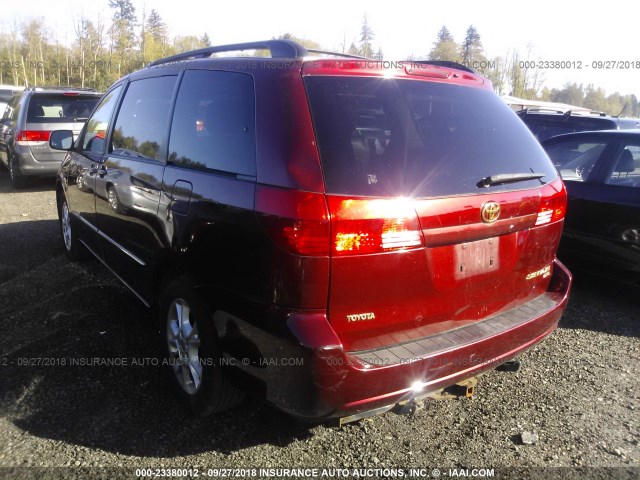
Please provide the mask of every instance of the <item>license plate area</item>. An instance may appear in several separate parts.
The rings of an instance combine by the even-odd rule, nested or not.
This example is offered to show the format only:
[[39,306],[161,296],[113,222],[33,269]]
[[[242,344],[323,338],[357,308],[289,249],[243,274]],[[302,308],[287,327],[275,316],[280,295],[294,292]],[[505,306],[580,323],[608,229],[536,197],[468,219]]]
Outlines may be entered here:
[[454,246],[454,277],[457,279],[463,279],[498,270],[499,266],[499,238],[494,237],[486,239],[458,244]]

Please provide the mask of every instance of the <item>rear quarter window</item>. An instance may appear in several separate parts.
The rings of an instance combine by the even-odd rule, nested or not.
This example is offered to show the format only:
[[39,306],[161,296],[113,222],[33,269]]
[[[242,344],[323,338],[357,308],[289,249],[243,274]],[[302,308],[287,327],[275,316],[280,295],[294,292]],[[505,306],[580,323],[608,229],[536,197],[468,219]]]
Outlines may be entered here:
[[480,180],[491,175],[514,173],[543,173],[542,183],[547,183],[557,178],[557,172],[536,140],[504,102],[492,92],[483,89],[425,81],[397,79],[308,76],[305,80],[328,193],[370,196],[436,197],[540,187],[541,181],[529,180],[515,184],[498,185],[487,188],[477,186]]
[[256,172],[255,113],[254,85],[252,77],[242,73],[199,70],[185,71],[177,99],[172,124],[169,148],[169,162],[191,168],[254,176]]

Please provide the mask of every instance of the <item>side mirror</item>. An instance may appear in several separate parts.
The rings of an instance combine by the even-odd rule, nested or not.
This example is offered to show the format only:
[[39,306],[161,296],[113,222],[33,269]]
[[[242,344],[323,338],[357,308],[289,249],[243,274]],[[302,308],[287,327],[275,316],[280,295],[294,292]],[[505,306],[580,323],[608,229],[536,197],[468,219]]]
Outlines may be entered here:
[[62,150],[67,151],[71,149],[73,145],[73,132],[69,130],[56,130],[51,132],[49,140],[49,145],[52,149],[57,150]]

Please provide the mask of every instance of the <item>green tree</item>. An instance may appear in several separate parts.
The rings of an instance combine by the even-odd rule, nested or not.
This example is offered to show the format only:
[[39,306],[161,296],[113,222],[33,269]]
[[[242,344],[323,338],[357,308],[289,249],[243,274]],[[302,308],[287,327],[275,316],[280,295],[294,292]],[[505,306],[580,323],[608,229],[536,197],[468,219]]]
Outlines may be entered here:
[[90,37],[89,27],[90,21],[82,14],[74,23],[74,30],[76,37],[78,59],[73,63],[77,65],[80,86],[85,88],[86,57],[91,54],[89,35]]
[[437,38],[428,56],[428,60],[439,61],[449,61],[460,62],[461,60],[460,53],[460,48],[446,26],[442,26],[437,35]]
[[186,36],[181,36],[175,37],[173,43],[173,47],[177,53],[185,52],[202,48],[208,46],[204,44],[202,37],[198,37],[194,35],[188,35]]
[[583,106],[588,108],[594,111],[604,112],[608,110],[608,103],[605,92],[602,88],[595,88],[593,84],[589,84],[586,88],[584,97]]
[[374,54],[374,50],[372,42],[374,35],[373,31],[368,22],[367,14],[365,14],[363,19],[363,23],[361,29],[360,41],[360,45],[359,49],[360,55],[369,58],[373,58]]
[[467,30],[464,40],[461,47],[461,55],[463,64],[472,66],[475,63],[486,60],[483,49],[480,36],[476,28],[472,25],[470,25]]
[[159,13],[153,8],[148,16],[143,23],[142,37],[141,42],[141,56],[143,61],[155,60],[169,55],[174,52],[168,42],[168,28],[166,24],[162,19]]
[[2,37],[1,47],[6,54],[3,58],[8,58],[10,62],[6,71],[7,78],[11,79],[10,83],[17,85],[26,85],[26,78],[22,77],[21,72],[20,54],[21,46],[21,42],[19,33],[22,27],[14,20],[8,33]]
[[582,106],[584,99],[584,91],[583,86],[575,83],[565,83],[562,89],[558,90],[556,89],[552,90],[551,101],[553,102],[564,103],[576,106]]
[[45,29],[44,18],[31,18],[24,23],[22,29],[22,34],[23,40],[20,54],[22,61],[22,72],[25,85],[42,85],[46,84],[46,79],[45,70],[46,66],[45,61],[45,55],[48,45],[47,39],[51,34]]
[[88,47],[92,57],[92,63],[90,66],[90,82],[93,87],[104,91],[116,78],[114,73],[112,73],[111,66],[108,60],[108,56],[105,50],[105,25],[98,15],[96,22],[88,21],[87,28],[87,33]]
[[606,113],[616,116],[620,115],[625,109],[626,111],[625,104],[625,98],[618,92],[614,92],[616,93],[610,94],[607,98],[607,108]]
[[361,56],[361,54],[360,50],[356,45],[353,41],[346,53],[350,55]]
[[626,95],[626,102],[628,106],[628,110],[624,112],[624,116],[635,117],[640,117],[640,104],[637,98],[634,94]]
[[544,101],[551,101],[551,91],[548,87],[544,87],[540,93],[539,98],[539,100]]
[[490,68],[483,69],[483,73],[492,83],[493,88],[496,93],[500,95],[506,94],[509,82],[509,72],[507,63],[503,57],[497,56],[492,59]]
[[146,22],[146,30],[155,41],[159,43],[164,42],[167,36],[167,25],[162,19],[159,13],[154,9],[152,9]]
[[510,90],[510,95],[521,98],[528,99],[537,99],[539,91],[543,82],[542,72],[536,68],[528,66],[537,63],[531,60],[532,50],[533,47],[529,44],[527,52],[527,57],[523,58],[517,50],[513,52],[508,56],[507,67]]
[[[130,0],[109,0],[109,6],[115,10],[112,19],[112,24],[109,32],[111,39],[110,52],[111,50],[111,59],[116,61],[118,77],[122,75],[122,67],[126,60],[130,61],[134,58],[132,54],[137,43],[135,28],[137,22],[137,18],[135,14],[135,8]],[[131,69],[136,65],[132,63],[130,66]]]

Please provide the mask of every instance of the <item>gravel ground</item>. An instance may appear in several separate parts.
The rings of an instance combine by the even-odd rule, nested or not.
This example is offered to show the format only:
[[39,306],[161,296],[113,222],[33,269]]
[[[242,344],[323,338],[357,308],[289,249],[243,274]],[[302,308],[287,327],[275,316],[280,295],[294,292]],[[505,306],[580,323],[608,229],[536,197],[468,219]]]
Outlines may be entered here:
[[[24,191],[12,192],[5,172],[0,172],[0,303],[2,307],[0,353],[0,478],[114,478],[118,475],[135,478],[135,468],[167,468],[198,469],[200,475],[250,476],[254,472],[209,470],[219,468],[349,468],[349,477],[376,475],[394,477],[397,468],[422,468],[422,478],[435,477],[437,467],[443,477],[483,474],[470,469],[492,469],[495,478],[640,478],[640,303],[638,290],[594,279],[577,277],[569,306],[557,331],[540,345],[520,357],[522,368],[517,372],[490,372],[480,378],[474,399],[421,402],[413,416],[389,413],[339,428],[302,423],[252,399],[224,415],[200,419],[189,416],[174,399],[158,367],[150,365],[108,366],[73,366],[56,364],[71,358],[149,358],[157,356],[151,314],[96,261],[70,264],[63,255],[57,225],[52,181],[44,180]],[[21,365],[24,359],[49,359],[49,365]],[[262,472],[262,477],[283,478],[287,471]],[[324,476],[338,478],[339,470]]]

